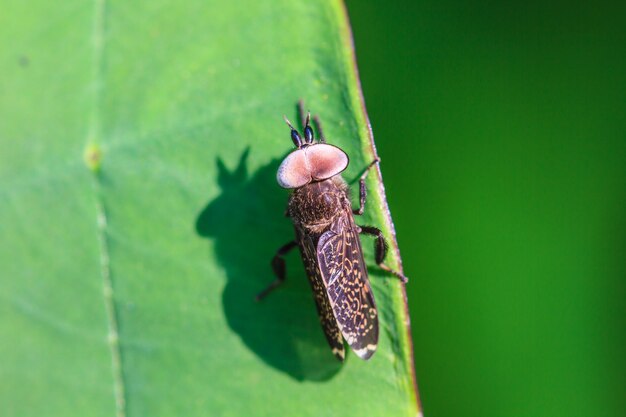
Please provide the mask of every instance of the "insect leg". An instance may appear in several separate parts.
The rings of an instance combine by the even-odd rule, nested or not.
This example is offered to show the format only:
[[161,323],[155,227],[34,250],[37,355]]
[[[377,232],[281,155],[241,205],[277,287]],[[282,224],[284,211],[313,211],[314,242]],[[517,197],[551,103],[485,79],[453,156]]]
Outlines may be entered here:
[[[323,133],[322,125],[320,119],[318,115],[314,115],[312,119],[316,130],[318,134],[318,141],[321,143],[326,143],[325,137]],[[300,120],[303,128],[307,125],[308,118],[307,113],[304,108],[304,102],[301,98],[298,102],[297,107]]]
[[276,277],[276,278],[267,288],[262,291],[256,296],[256,300],[259,301],[265,297],[273,290],[283,283],[285,279],[286,275],[286,271],[285,262],[283,258],[288,252],[297,246],[297,241],[292,241],[279,248],[276,254],[273,258],[271,262],[272,268]]
[[380,268],[386,271],[391,273],[400,279],[405,284],[408,280],[404,275],[398,272],[393,270],[384,263],[384,259],[387,252],[388,246],[381,230],[375,227],[367,226],[359,226],[360,230],[360,233],[365,234],[371,235],[376,237],[375,244],[375,258],[376,262]]
[[313,119],[316,129],[318,133],[319,139],[318,139],[320,143],[326,143],[325,136],[324,136],[321,122],[319,116],[315,115],[314,115]]
[[302,127],[303,129],[306,123],[306,117],[305,115],[306,113],[304,109],[304,103],[302,99],[299,99],[297,107],[298,109],[298,113]]
[[371,168],[379,162],[380,158],[376,157],[375,160],[370,163],[366,168],[359,180],[359,194],[360,198],[359,203],[359,209],[353,209],[353,213],[357,215],[362,215],[364,211],[366,198],[366,193],[365,180]]

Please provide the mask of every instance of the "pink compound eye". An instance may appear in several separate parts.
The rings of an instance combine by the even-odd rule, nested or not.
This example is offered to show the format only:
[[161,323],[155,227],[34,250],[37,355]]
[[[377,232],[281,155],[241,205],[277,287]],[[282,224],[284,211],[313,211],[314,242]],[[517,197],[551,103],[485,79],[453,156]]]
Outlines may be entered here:
[[297,149],[289,154],[282,162],[278,169],[277,176],[277,180],[280,186],[284,188],[297,188],[307,184],[312,180],[309,168],[306,154],[304,149]]
[[337,147],[327,144],[315,144],[304,149],[306,153],[308,164],[310,168],[311,177],[315,180],[322,180],[330,178],[342,172],[347,168],[349,161],[347,154]]
[[330,178],[342,172],[348,165],[348,156],[340,148],[326,144],[314,144],[309,146],[303,147],[292,152],[284,159],[279,168],[277,174],[277,180],[280,186],[284,188],[299,188],[309,183],[313,180],[318,181]]

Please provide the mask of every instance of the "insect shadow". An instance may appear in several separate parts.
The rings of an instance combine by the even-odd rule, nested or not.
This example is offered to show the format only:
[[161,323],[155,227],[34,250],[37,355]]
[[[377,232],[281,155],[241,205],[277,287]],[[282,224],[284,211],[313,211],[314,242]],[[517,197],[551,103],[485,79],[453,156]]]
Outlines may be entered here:
[[298,380],[323,381],[332,378],[341,368],[341,364],[331,354],[321,329],[312,294],[304,269],[296,251],[287,258],[287,279],[284,285],[260,302],[255,302],[255,295],[269,284],[274,278],[270,262],[277,249],[295,236],[289,220],[284,215],[288,195],[276,185],[276,172],[281,160],[275,159],[249,176],[247,168],[248,148],[242,153],[237,167],[231,172],[225,165],[221,158],[217,157],[218,183],[222,193],[207,204],[196,220],[196,230],[199,235],[214,241],[217,258],[226,271],[228,279],[222,296],[223,308],[229,327],[240,336],[242,341],[266,363]]

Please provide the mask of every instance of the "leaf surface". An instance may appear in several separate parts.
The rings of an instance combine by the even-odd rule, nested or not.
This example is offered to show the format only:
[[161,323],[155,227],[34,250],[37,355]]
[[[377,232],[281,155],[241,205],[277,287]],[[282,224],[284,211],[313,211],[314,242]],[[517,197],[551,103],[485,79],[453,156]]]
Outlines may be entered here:
[[[0,19],[0,92],[0,225],[0,331],[5,336],[0,343],[0,402],[8,415],[173,416],[281,416],[348,416],[417,415],[417,409],[403,288],[397,280],[374,267],[372,243],[364,241],[374,293],[382,315],[379,352],[367,363],[350,354],[344,366],[335,361],[324,339],[301,261],[296,254],[287,257],[288,282],[260,304],[253,297],[273,279],[269,262],[278,247],[293,238],[293,228],[283,215],[288,194],[276,185],[276,168],[292,145],[281,114],[296,120],[296,102],[299,97],[322,119],[327,140],[347,151],[351,162],[344,176],[352,183],[375,154],[361,99],[346,15],[341,2],[310,1],[238,2],[193,0],[189,2],[100,0],[90,4],[73,0],[61,3],[4,1],[7,14]],[[394,237],[378,172],[368,178],[369,194],[363,224],[379,225],[392,241]],[[399,268],[398,251],[392,249],[388,263]]]

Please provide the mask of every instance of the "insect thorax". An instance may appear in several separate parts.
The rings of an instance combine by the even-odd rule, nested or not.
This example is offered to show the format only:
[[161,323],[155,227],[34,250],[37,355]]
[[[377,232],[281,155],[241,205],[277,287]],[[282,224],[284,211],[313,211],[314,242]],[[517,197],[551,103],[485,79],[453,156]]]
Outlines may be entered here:
[[329,179],[317,182],[313,182],[294,190],[289,199],[288,208],[289,214],[295,224],[312,231],[325,228],[338,216],[343,215],[346,209],[350,210],[350,201],[347,194],[347,185],[339,174]]

